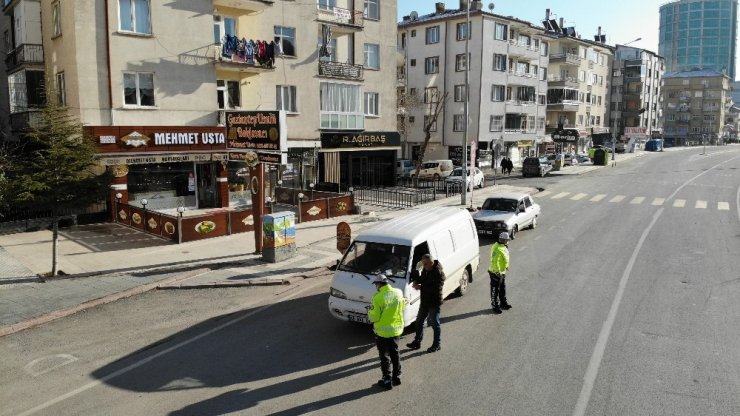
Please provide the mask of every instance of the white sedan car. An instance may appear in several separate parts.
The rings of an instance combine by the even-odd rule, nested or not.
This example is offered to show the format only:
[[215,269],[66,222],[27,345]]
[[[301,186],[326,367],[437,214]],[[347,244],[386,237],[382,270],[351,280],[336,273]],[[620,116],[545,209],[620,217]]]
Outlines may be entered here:
[[[471,170],[467,168],[467,174],[466,183],[469,190],[471,187],[471,182],[475,187],[482,188],[484,185],[484,173],[478,168],[476,167],[472,169],[472,179],[471,176]],[[456,167],[449,176],[445,179],[447,183],[462,183],[462,175],[463,169],[460,167]]]
[[519,231],[527,227],[534,229],[537,225],[538,218],[541,212],[540,206],[534,202],[529,194],[525,193],[504,193],[493,197],[487,198],[477,213],[472,214],[477,231],[481,235],[490,235],[495,239],[502,232],[508,232],[513,240]]

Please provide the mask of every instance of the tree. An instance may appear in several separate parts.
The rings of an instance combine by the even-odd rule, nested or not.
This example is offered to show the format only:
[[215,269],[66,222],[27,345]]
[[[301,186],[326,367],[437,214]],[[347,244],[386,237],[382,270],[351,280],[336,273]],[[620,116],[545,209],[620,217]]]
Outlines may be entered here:
[[22,151],[15,154],[9,182],[9,196],[14,205],[51,213],[53,234],[52,241],[52,269],[50,275],[54,277],[57,273],[58,243],[58,231],[60,216],[86,207],[104,198],[112,178],[110,174],[96,167],[95,160],[96,149],[93,140],[85,135],[82,123],[63,108],[54,103],[49,103],[39,111],[39,121],[37,127],[32,127],[25,137],[26,142]]
[[424,135],[424,141],[420,149],[416,163],[415,177],[418,178],[419,172],[421,168],[429,142],[431,138],[432,129],[436,124],[438,118],[444,109],[446,101],[448,100],[448,92],[446,92],[440,97],[438,92],[434,93],[430,93],[426,100],[428,105],[427,114],[424,119],[423,127]]

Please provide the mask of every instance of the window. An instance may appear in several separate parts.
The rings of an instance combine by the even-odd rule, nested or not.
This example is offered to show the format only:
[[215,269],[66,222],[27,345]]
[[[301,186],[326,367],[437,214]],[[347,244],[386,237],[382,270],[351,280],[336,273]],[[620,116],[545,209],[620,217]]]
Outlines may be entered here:
[[506,71],[507,65],[507,56],[502,54],[494,54],[493,69],[497,71]]
[[410,61],[410,65],[411,67],[415,67],[416,65],[416,59],[411,59]]
[[229,17],[214,15],[213,19],[214,21],[214,44],[222,44],[226,35],[236,36],[237,32],[236,27],[236,19]]
[[600,116],[596,116],[595,121],[595,126],[600,126],[601,122],[601,118]]
[[547,104],[546,95],[544,94],[539,94],[538,99],[538,104],[541,105],[545,105]]
[[61,27],[61,21],[60,12],[61,14],[60,6],[60,2],[55,0],[52,4],[52,37],[60,36],[62,32]]
[[463,115],[458,114],[453,116],[453,131],[456,132],[461,132],[465,130],[465,126],[466,124],[464,115]]
[[292,27],[274,26],[274,39],[275,43],[280,45],[280,49],[283,55],[295,57],[296,55],[296,29]]
[[287,112],[294,113],[298,113],[297,104],[297,86],[280,85],[276,85],[276,110],[283,110]]
[[503,131],[503,116],[499,115],[492,115],[490,119],[489,130],[489,131],[494,132],[498,132]]
[[547,68],[541,67],[540,70],[539,75],[539,79],[540,81],[544,81],[547,80]]
[[322,82],[320,86],[320,104],[321,118],[320,127],[323,129],[364,129],[364,115],[361,91],[361,87],[356,85]]
[[61,106],[66,106],[66,88],[65,77],[64,72],[60,72],[56,74],[56,84],[57,104]]
[[504,101],[505,97],[505,86],[503,85],[493,85],[492,88],[492,93],[491,100],[494,101]]
[[538,116],[537,121],[536,129],[541,131],[545,129],[546,122],[545,121],[545,117],[539,117]]
[[150,9],[150,4],[149,0],[119,0],[119,19],[120,25],[119,29],[122,31],[144,34],[151,34]]
[[[433,120],[435,121],[431,124],[429,131],[432,132],[436,132],[437,130],[437,120]],[[431,120],[431,116],[425,115],[424,118],[424,126],[425,128],[429,124]]]
[[463,102],[465,101],[466,91],[465,85],[455,85],[454,88],[454,101],[457,102]]
[[154,87],[154,74],[141,72],[127,72],[123,74],[124,100],[124,104],[128,106],[132,106],[151,107],[155,106]]
[[507,25],[497,23],[496,22],[495,27],[494,39],[499,40],[507,40],[507,36],[508,30]]
[[333,10],[335,6],[336,8],[336,0],[318,0],[318,8],[322,10],[334,11]]
[[465,40],[468,35],[468,27],[467,23],[458,23],[456,27],[457,39],[458,41]]
[[541,41],[540,48],[541,56],[548,56],[548,43],[543,41],[542,43]]
[[459,71],[464,71],[467,67],[467,60],[465,56],[465,54],[459,54],[457,55],[456,56],[455,65],[456,71],[461,72]]
[[376,69],[380,69],[379,58],[379,44],[364,44],[364,64],[365,68]]
[[231,80],[217,80],[217,91],[218,109],[236,109],[240,107],[240,88],[239,81]]
[[380,16],[379,17],[380,12],[379,7],[379,0],[365,0],[364,5],[364,17],[368,19],[379,20]]
[[439,99],[439,92],[437,87],[427,87],[429,88],[425,88],[424,95],[424,103],[436,103]]
[[438,73],[439,71],[439,57],[430,57],[425,59],[425,74],[431,74]]
[[411,38],[412,37],[416,37],[416,30],[414,29],[412,29],[410,33]]
[[426,44],[434,44],[439,43],[440,39],[440,28],[439,26],[436,26],[432,27],[426,28]]
[[380,116],[379,109],[379,93],[366,92],[364,94],[365,116],[372,116],[376,117]]

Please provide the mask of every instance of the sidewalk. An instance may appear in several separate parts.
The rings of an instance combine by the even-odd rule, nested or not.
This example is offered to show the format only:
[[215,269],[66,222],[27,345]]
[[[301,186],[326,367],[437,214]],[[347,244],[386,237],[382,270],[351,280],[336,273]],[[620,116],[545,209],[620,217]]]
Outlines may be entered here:
[[614,162],[609,154],[609,164],[605,166],[595,166],[590,162],[586,164],[565,167],[558,171],[551,171],[548,175],[555,176],[559,176],[580,175],[589,172],[609,167],[614,163],[618,164],[640,157],[646,156],[649,152],[639,151],[631,153],[616,153]]

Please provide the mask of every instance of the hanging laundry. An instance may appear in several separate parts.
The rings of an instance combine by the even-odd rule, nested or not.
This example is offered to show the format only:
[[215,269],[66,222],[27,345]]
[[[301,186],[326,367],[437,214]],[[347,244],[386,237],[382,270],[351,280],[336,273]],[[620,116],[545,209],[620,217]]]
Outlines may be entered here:
[[268,44],[267,49],[267,65],[270,69],[274,66],[275,56],[275,43],[276,42],[272,41]]
[[255,51],[254,40],[250,40],[246,42],[245,47],[245,57],[246,63],[250,64],[254,64],[254,59]]

